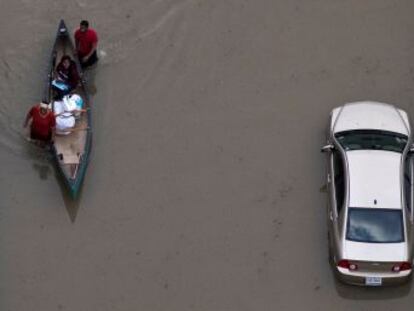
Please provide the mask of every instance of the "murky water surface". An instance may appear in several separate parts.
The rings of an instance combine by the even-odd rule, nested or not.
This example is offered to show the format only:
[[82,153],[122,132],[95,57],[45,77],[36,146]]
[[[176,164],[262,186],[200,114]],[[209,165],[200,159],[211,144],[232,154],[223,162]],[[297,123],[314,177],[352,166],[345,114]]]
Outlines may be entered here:
[[[414,116],[414,5],[412,1],[272,0],[230,1],[184,0],[100,1],[0,0],[0,158],[2,165],[0,172],[0,310],[204,310],[208,311],[275,310],[412,310],[414,301],[410,285],[387,289],[363,289],[336,284],[328,266],[325,217],[324,158],[319,152],[330,109],[347,101],[370,99],[398,104]],[[91,81],[94,139],[91,160],[80,200],[71,203],[56,177],[47,155],[25,142],[22,127],[24,115],[31,105],[41,99],[47,64],[59,18],[64,18],[72,30],[82,18],[88,18],[100,36],[101,61]]]

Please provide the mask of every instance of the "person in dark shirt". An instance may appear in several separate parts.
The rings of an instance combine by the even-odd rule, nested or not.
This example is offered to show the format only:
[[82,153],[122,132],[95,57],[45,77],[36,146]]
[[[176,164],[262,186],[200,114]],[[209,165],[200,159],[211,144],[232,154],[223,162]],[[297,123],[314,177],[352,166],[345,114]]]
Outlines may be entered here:
[[60,63],[57,65],[56,70],[56,74],[55,76],[57,81],[65,83],[68,87],[67,93],[69,93],[74,89],[76,88],[79,82],[79,77],[75,62],[68,55],[64,55],[61,59]]
[[83,19],[80,23],[80,28],[75,32],[74,37],[75,37],[76,49],[82,68],[88,67],[94,64],[98,61],[97,52],[97,48],[98,38],[97,34],[95,30],[89,27],[89,22]]
[[55,126],[55,117],[52,111],[48,109],[48,104],[44,101],[32,107],[28,113],[25,120],[24,125],[25,129],[27,127],[30,120],[31,120],[30,137],[32,140],[39,141],[43,143],[47,143],[51,141],[52,137],[53,129]]

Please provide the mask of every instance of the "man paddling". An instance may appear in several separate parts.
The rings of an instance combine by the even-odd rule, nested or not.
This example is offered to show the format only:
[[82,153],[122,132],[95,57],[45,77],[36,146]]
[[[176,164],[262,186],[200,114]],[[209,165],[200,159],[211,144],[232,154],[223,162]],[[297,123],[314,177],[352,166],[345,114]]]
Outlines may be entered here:
[[25,129],[31,119],[30,136],[31,139],[45,143],[51,142],[53,129],[55,126],[55,118],[53,112],[48,108],[48,104],[44,101],[36,105],[31,108],[27,115],[24,124]]
[[97,48],[98,38],[97,34],[95,30],[89,27],[89,23],[87,20],[83,20],[80,22],[80,26],[78,30],[76,30],[74,37],[75,37],[76,49],[82,68],[84,69],[94,64],[98,61],[97,52]]

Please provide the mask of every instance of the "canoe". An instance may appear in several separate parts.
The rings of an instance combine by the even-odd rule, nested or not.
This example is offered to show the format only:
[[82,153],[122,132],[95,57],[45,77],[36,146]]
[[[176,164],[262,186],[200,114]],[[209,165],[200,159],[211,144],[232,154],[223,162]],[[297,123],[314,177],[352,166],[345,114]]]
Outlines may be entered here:
[[80,117],[76,121],[75,128],[84,128],[80,130],[73,131],[66,135],[55,135],[53,144],[51,150],[56,167],[72,198],[76,199],[80,191],[85,176],[90,154],[92,141],[91,120],[91,115],[89,98],[83,78],[83,73],[78,58],[75,53],[74,45],[71,39],[71,34],[62,19],[59,24],[51,55],[44,97],[53,106],[54,92],[56,91],[52,87],[52,82],[55,77],[55,68],[60,61],[63,55],[69,55],[75,61],[80,79],[78,86],[71,93],[80,95],[83,99],[85,112],[81,113]]

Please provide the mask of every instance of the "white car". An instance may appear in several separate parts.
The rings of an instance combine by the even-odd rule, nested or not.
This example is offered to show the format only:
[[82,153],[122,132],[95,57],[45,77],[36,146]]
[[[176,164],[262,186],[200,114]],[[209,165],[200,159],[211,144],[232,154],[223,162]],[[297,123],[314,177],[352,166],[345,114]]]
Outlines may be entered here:
[[346,283],[369,286],[379,286],[400,283],[408,280],[411,276],[413,255],[412,247],[413,221],[413,189],[412,136],[408,117],[406,112],[388,104],[369,101],[347,103],[346,105],[333,109],[328,132],[327,144],[321,150],[327,154],[328,162],[327,176],[328,200],[328,226],[330,257],[338,278]]

